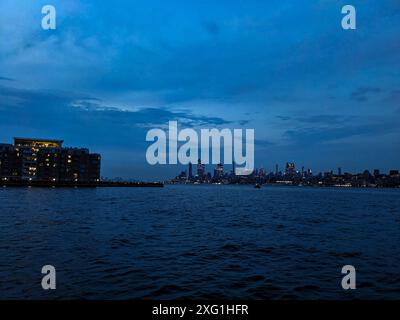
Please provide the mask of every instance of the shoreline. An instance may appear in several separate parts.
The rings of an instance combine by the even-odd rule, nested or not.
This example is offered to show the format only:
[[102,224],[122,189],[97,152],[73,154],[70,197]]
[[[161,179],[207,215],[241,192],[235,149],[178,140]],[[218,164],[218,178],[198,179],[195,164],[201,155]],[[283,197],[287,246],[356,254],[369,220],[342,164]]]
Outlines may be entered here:
[[[389,187],[383,186],[351,186],[343,185],[345,186],[335,185],[307,185],[289,184],[269,183],[264,184],[260,184],[261,188],[264,187],[294,187],[322,189],[324,188],[343,189],[400,189],[400,186]],[[176,186],[180,185],[183,186],[216,186],[214,187],[223,186],[246,186],[254,188],[254,184],[229,184],[207,183],[202,183],[198,184],[190,183],[164,183],[169,186],[169,185]]]
[[0,184],[4,187],[26,187],[49,188],[87,188],[110,187],[130,187],[128,188],[137,187],[141,187],[160,188],[164,187],[164,184],[159,182],[106,182],[104,181],[87,183],[81,182],[52,182],[30,181],[2,181]]

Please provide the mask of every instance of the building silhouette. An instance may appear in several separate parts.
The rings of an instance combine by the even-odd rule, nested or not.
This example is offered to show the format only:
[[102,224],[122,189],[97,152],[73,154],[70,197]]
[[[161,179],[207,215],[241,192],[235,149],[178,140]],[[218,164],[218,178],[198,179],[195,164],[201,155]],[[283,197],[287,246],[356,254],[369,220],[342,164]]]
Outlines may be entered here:
[[295,163],[293,162],[287,162],[286,165],[285,174],[291,176],[296,174],[295,167]]
[[201,178],[204,177],[205,173],[205,165],[201,163],[201,159],[198,159],[197,170],[197,176]]
[[62,146],[63,142],[62,140],[19,138],[14,138],[14,144],[0,144],[0,179],[5,180],[9,180],[67,182],[96,182],[100,181],[101,156],[98,154],[91,154],[87,148],[66,148]]
[[188,177],[189,180],[192,180],[193,178],[193,166],[191,162],[189,162]]
[[220,162],[217,166],[217,173],[218,177],[222,177],[224,173],[223,164],[221,163]]

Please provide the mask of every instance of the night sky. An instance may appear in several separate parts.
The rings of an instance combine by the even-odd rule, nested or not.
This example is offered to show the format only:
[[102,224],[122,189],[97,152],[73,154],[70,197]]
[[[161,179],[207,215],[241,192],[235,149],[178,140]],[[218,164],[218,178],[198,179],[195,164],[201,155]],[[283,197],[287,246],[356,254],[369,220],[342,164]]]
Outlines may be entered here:
[[[99,0],[0,0],[0,142],[11,143],[14,136],[63,139],[66,146],[86,147],[103,155],[102,176],[147,179],[171,178],[182,169],[178,166],[151,166],[146,163],[145,154],[149,143],[144,140],[149,129],[167,125],[169,120],[178,120],[181,128],[254,128],[256,141],[255,155],[256,165],[271,171],[277,162],[281,167],[288,161],[294,161],[298,167],[312,168],[314,172],[342,168],[347,171],[400,169],[400,2],[396,0],[249,1],[219,0],[175,1]],[[341,26],[341,7],[350,3],[357,8],[357,30],[343,30]],[[53,4],[57,10],[57,29],[45,31],[41,29],[42,5]]]

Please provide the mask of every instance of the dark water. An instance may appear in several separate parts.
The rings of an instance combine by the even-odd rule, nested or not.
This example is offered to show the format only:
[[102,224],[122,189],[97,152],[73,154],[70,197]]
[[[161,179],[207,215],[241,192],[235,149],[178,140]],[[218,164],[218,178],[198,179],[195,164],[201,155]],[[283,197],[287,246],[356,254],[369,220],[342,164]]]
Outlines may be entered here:
[[[176,298],[309,299],[321,298],[334,299],[367,298],[400,299],[400,190],[322,189],[290,187],[266,187],[258,190],[248,186],[167,186],[163,189],[110,188],[100,189],[0,189],[0,299],[27,298],[47,298],[126,299],[131,298],[172,299]],[[41,287],[41,267],[46,264],[55,265],[57,272],[57,291],[44,291]],[[354,265],[357,271],[357,290],[345,291],[341,288],[341,267],[348,264]]]

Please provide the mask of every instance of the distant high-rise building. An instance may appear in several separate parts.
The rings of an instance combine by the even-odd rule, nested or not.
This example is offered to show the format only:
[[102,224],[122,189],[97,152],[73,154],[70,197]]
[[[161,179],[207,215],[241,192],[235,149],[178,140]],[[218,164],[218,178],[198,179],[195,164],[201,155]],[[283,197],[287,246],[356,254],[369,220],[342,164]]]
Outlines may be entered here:
[[288,175],[290,175],[295,173],[295,163],[293,162],[287,162],[286,165],[286,169],[285,173]]
[[223,171],[224,173],[223,168],[223,164],[221,163],[220,162],[217,166],[217,173],[219,177],[222,177],[223,175]]
[[193,177],[192,164],[193,163],[189,162],[188,177],[188,178],[190,181]]
[[201,159],[198,159],[197,170],[197,176],[199,177],[203,177],[205,173],[205,165],[201,163]]
[[278,164],[276,164],[275,169],[275,175],[277,176],[279,172],[279,168]]
[[338,169],[338,175],[341,176],[342,174],[342,169],[340,166]]
[[374,175],[375,177],[380,175],[380,170],[378,169],[374,169]]
[[399,175],[399,170],[390,170],[389,175],[391,176],[395,176]]
[[370,170],[365,170],[363,173],[363,175],[365,179],[370,179],[371,175],[369,171]]

